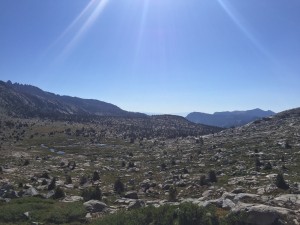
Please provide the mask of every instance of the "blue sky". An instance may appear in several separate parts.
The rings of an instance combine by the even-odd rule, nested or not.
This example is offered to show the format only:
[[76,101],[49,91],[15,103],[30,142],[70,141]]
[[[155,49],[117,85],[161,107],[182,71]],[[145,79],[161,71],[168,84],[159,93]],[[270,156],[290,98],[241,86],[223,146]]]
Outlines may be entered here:
[[126,110],[133,111],[163,113],[178,113],[195,111],[206,112],[259,108],[279,111],[300,106],[299,102],[300,90],[300,0],[294,0],[181,0],[44,0],[0,0],[0,79],[35,85],[45,90],[59,94],[97,99],[115,104]]

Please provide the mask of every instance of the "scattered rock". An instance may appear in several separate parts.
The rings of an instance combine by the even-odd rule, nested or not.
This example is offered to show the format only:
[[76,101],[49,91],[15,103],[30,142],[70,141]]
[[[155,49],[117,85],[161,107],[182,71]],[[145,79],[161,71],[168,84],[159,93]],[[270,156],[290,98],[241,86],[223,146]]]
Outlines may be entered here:
[[125,198],[134,199],[138,199],[138,195],[136,191],[129,191],[131,192],[126,192],[125,194]]
[[29,197],[38,196],[39,194],[39,192],[33,187],[29,187],[28,189],[24,189],[22,193],[22,197]]
[[145,207],[145,202],[142,200],[136,200],[138,201],[134,201],[129,204],[128,208],[129,210],[134,209]]
[[73,202],[82,201],[83,199],[83,197],[79,196],[69,196],[65,197],[62,201],[63,202]]
[[265,205],[261,204],[255,205],[257,204],[248,204],[239,202],[231,211],[233,213],[238,215],[242,215],[241,219],[242,221],[251,225],[274,225],[280,218],[285,217],[292,213],[292,211],[285,208],[275,207]]
[[90,201],[83,203],[84,207],[86,208],[88,212],[93,213],[102,212],[107,210],[107,205],[104,203],[100,201],[96,200],[90,200]]

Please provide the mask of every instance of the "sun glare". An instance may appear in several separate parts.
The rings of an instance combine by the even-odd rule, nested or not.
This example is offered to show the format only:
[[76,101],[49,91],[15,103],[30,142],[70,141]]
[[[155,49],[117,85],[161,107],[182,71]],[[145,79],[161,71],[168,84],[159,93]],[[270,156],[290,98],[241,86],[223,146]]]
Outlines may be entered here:
[[51,49],[55,46],[61,45],[61,43],[64,43],[62,50],[58,58],[63,59],[69,55],[70,53],[76,46],[80,40],[86,33],[89,29],[95,22],[101,14],[105,8],[109,1],[110,0],[91,0],[87,5],[80,13],[72,22],[62,33],[57,39],[50,47]]
[[238,16],[237,12],[235,12],[232,6],[225,0],[217,0],[220,5],[226,13],[236,25],[242,32],[252,43],[260,52],[268,58],[270,59],[274,58],[271,55],[265,48],[249,30],[246,26],[242,21],[242,17],[241,19],[240,16]]

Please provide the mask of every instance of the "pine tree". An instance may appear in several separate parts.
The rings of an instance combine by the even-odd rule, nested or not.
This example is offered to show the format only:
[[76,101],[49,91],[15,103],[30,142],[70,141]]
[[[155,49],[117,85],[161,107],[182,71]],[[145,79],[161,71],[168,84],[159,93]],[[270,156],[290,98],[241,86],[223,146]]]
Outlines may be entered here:
[[217,182],[217,179],[216,174],[214,170],[210,170],[208,174],[208,178],[210,182]]
[[281,173],[277,174],[277,175],[275,183],[278,188],[283,189],[285,190],[289,188],[289,186],[285,181],[282,173]]

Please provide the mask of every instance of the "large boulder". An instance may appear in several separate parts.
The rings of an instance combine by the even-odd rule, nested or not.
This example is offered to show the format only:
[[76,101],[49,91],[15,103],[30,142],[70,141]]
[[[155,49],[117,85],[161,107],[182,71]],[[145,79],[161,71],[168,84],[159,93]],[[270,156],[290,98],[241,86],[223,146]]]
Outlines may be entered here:
[[107,210],[107,205],[104,203],[100,201],[96,200],[90,200],[90,201],[83,203],[83,204],[87,211],[93,213],[102,212]]
[[282,205],[293,205],[299,207],[300,207],[300,194],[284,194],[279,196],[274,199],[277,204]]
[[136,200],[138,201],[131,202],[128,207],[129,210],[133,209],[137,209],[140,208],[145,207],[145,202],[142,200]]
[[45,194],[42,194],[43,197],[47,199],[52,198],[53,198],[53,197],[55,194],[55,190],[52,190],[47,193]]
[[278,207],[274,207],[261,204],[250,204],[239,202],[240,203],[236,204],[234,208],[232,208],[231,213],[238,215],[242,215],[241,216],[240,220],[250,225],[271,225],[276,224],[277,221],[282,218],[290,215],[294,212],[290,210],[285,208]]
[[245,201],[254,201],[259,200],[260,196],[255,194],[245,193],[240,193],[236,195],[233,200],[234,202]]
[[17,192],[13,190],[11,190],[7,192],[2,195],[3,198],[14,199],[14,198],[18,198],[19,196]]
[[229,199],[223,199],[222,206],[223,209],[228,209],[226,210],[232,209],[235,205],[235,203]]
[[84,200],[83,199],[83,197],[79,196],[69,196],[65,197],[62,201],[63,202],[76,202]]
[[34,187],[30,187],[27,189],[23,190],[22,195],[22,197],[29,197],[38,196],[39,194],[39,193]]
[[138,196],[136,191],[130,191],[125,193],[125,198],[134,199],[138,199]]

